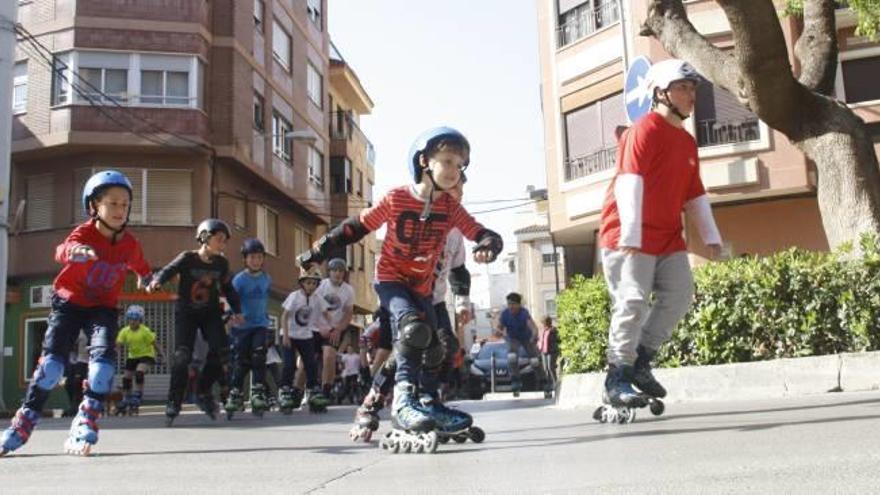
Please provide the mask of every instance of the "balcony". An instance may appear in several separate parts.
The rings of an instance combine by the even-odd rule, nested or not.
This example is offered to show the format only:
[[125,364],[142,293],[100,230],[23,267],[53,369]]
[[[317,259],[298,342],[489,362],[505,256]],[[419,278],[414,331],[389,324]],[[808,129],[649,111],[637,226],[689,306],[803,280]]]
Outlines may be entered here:
[[[331,112],[330,117],[330,133],[332,141],[331,155],[344,155],[353,160],[363,151],[363,156],[368,167],[373,167],[375,163],[375,149],[373,145],[356,123],[347,112]],[[338,145],[343,145],[342,150]]]
[[614,168],[616,163],[617,147],[611,147],[583,155],[566,158],[564,163],[565,181],[572,181],[580,178],[585,177]]
[[594,9],[589,8],[589,4],[574,9],[562,15],[560,19],[562,22],[557,29],[557,48],[563,48],[602,29],[620,21],[620,14],[617,3],[613,1],[605,3]]
[[730,120],[726,121],[708,120],[703,120],[696,123],[696,127],[697,141],[700,148],[705,147],[741,143],[752,141],[757,141],[761,139],[761,132],[758,118],[750,118],[743,120]]

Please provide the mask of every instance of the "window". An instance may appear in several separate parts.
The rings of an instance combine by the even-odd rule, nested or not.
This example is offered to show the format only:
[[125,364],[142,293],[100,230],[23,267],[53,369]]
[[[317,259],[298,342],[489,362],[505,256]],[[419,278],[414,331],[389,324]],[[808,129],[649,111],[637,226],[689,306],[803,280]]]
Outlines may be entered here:
[[319,108],[323,108],[322,101],[323,103],[323,86],[322,77],[319,71],[309,62],[307,65],[307,93],[311,101]]
[[291,140],[285,136],[292,131],[292,124],[277,112],[273,112],[273,153],[286,163],[291,164]]
[[364,197],[368,206],[372,206],[373,198],[373,185],[371,181],[367,180],[366,182],[366,186],[365,195]]
[[[133,192],[129,221],[133,225],[156,225],[183,226],[192,225],[192,172],[187,170],[124,168],[114,166],[79,169],[74,172],[74,183],[76,190],[81,190],[88,178],[94,173],[112,168],[125,174],[132,184]],[[73,198],[73,223],[79,223],[87,218],[78,196]]]
[[843,79],[845,99],[846,103],[855,103],[867,101],[880,100],[880,85],[877,84],[876,76],[880,71],[880,56],[869,57],[846,60],[841,61],[841,71]]
[[558,258],[558,253],[554,249],[553,244],[549,242],[545,242],[540,244],[539,248],[542,256],[542,263],[545,265],[551,265],[555,264]]
[[125,69],[115,69],[84,67],[81,66],[78,71],[82,91],[91,99],[97,101],[112,101],[123,103],[127,101],[128,85],[128,71]]
[[365,271],[365,259],[366,253],[365,246],[362,244],[359,245],[360,255],[359,259],[360,261],[359,266],[359,270],[361,271]]
[[71,103],[71,91],[70,80],[72,76],[72,70],[70,66],[71,56],[70,52],[63,54],[55,55],[53,63],[53,105],[60,105]]
[[164,105],[189,105],[189,74],[186,72],[151,70],[145,70],[141,72],[141,95],[140,99],[141,103]]
[[262,33],[263,29],[264,20],[265,6],[263,0],[254,0],[254,11],[253,15],[254,21],[255,31]]
[[13,87],[12,108],[13,114],[18,114],[26,112],[28,93],[28,61],[15,63],[13,74]]
[[322,0],[307,0],[307,13],[309,18],[318,29],[322,31],[321,6]]
[[555,317],[557,314],[557,306],[555,298],[551,298],[544,299],[544,311],[545,315]]
[[312,239],[311,233],[307,230],[299,226],[294,226],[294,257],[306,251],[311,247]]
[[323,154],[318,151],[314,146],[309,146],[308,151],[308,161],[309,179],[323,189],[324,181],[324,170],[323,163],[324,159]]
[[265,105],[264,98],[259,94],[255,93],[253,107],[254,128],[262,134],[265,130]]
[[273,39],[272,43],[273,47],[273,57],[281,66],[289,71],[291,63],[291,52],[292,42],[291,38],[283,28],[276,18],[273,23]]
[[264,244],[267,254],[277,255],[277,250],[278,214],[273,210],[263,205],[257,205],[257,238]]
[[618,21],[619,17],[619,10],[616,0],[590,0],[586,1],[578,0],[559,0],[559,9],[558,46],[563,47],[591,34]]
[[32,378],[33,372],[42,353],[42,344],[46,333],[48,329],[48,318],[29,318],[25,320],[25,343],[22,362],[23,367],[22,374],[29,382]]
[[54,173],[28,176],[26,182],[26,205],[25,226],[27,230],[49,229],[53,227],[53,217],[55,209]]
[[347,269],[350,271],[354,269],[355,265],[355,258],[354,260],[355,255],[354,246],[350,244],[346,246],[345,254],[346,258]]
[[761,139],[759,121],[756,115],[739,103],[731,93],[708,82],[704,82],[697,86],[696,102],[694,112],[694,121],[698,143],[700,147],[720,145],[757,140]]
[[344,158],[344,175],[345,187],[344,192],[349,195],[352,191],[352,163],[348,158]]
[[247,225],[246,220],[246,215],[247,211],[246,204],[245,200],[239,199],[234,199],[234,218],[233,222],[235,227],[239,229],[245,229]]
[[357,196],[362,197],[363,197],[363,185],[364,187],[363,173],[361,170],[357,170],[356,191]]
[[626,124],[626,119],[621,92],[613,95],[566,113],[564,117],[565,123],[566,141],[565,180],[569,181],[614,168],[616,159],[616,147],[617,139],[615,131],[617,126]]

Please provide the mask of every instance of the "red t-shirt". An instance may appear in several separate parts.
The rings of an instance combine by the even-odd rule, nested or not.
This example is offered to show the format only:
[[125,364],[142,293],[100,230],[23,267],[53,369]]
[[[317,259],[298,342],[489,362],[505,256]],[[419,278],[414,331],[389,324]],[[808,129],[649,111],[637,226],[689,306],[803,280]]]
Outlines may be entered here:
[[[56,261],[64,266],[54,281],[54,290],[58,296],[78,306],[116,308],[118,297],[124,283],[126,271],[130,269],[143,277],[151,273],[150,267],[144,259],[141,246],[135,237],[126,231],[121,234],[115,244],[99,232],[93,219],[75,228],[62,244],[57,246],[55,257]],[[79,245],[87,245],[95,251],[98,259],[94,261],[77,262],[67,258],[71,248]]]
[[653,255],[662,255],[685,250],[686,244],[683,238],[682,213],[685,203],[706,193],[701,180],[698,153],[696,142],[688,132],[667,122],[659,113],[650,112],[621,136],[619,141],[616,174],[608,188],[602,210],[600,234],[600,247],[616,249],[620,241],[622,228],[618,200],[615,194],[615,185],[624,174],[635,174],[620,184],[634,184],[625,188],[625,193],[640,196],[641,209],[634,212],[636,229],[641,226],[640,245],[631,247],[638,247],[642,252]]
[[443,194],[432,203],[431,216],[425,221],[421,221],[420,216],[425,202],[416,197],[412,186],[402,186],[391,190],[373,207],[363,211],[360,216],[361,223],[371,231],[377,230],[383,223],[387,223],[387,230],[376,270],[377,281],[394,281],[404,283],[420,296],[431,296],[435,274],[435,268],[445,245],[448,232],[454,227],[459,229],[466,238],[473,240],[484,229],[460,204],[447,194]]

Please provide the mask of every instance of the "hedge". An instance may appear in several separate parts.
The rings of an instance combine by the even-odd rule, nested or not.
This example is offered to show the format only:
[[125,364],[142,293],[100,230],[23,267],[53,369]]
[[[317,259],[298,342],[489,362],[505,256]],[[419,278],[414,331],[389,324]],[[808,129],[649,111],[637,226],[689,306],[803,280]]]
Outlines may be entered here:
[[[858,251],[847,246],[835,252],[811,252],[793,248],[767,257],[744,257],[700,266],[694,269],[696,292],[694,304],[675,330],[672,338],[658,353],[658,366],[665,367],[716,364],[872,350],[880,350],[880,241],[875,233],[862,236]],[[576,276],[557,299],[561,352],[566,373],[597,371],[604,369],[610,310],[610,301],[603,277]]]

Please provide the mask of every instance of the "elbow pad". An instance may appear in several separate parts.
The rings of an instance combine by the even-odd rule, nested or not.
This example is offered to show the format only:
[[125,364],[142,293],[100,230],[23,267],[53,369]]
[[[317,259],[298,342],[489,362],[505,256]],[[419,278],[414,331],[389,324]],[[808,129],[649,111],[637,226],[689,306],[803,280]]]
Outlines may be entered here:
[[470,273],[464,265],[450,269],[449,278],[450,288],[453,294],[457,296],[469,296],[470,286],[471,282]]
[[496,233],[488,229],[482,229],[477,235],[476,240],[477,244],[473,249],[474,252],[484,249],[488,249],[492,254],[491,261],[494,261],[503,249],[503,239]]
[[310,250],[297,256],[297,260],[301,266],[305,266],[315,263],[319,263],[327,259],[336,248],[342,247],[356,242],[363,238],[370,232],[361,222],[358,218],[353,217],[345,220],[319,239]]

